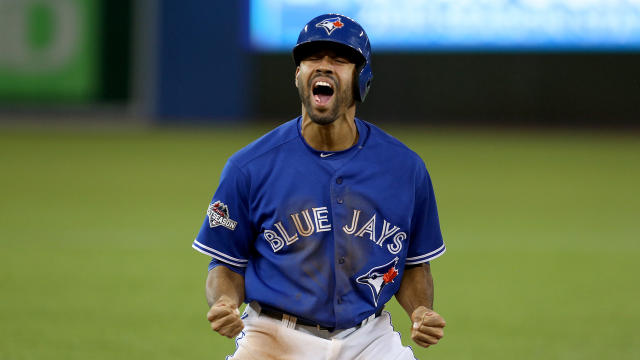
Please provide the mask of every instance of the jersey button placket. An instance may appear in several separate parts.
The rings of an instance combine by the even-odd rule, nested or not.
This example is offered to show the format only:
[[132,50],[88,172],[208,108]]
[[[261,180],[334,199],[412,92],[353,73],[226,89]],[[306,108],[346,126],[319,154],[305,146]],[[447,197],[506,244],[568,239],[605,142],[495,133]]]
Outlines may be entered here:
[[[336,283],[336,288],[334,294],[334,303],[336,315],[341,314],[342,317],[347,316],[347,312],[345,300],[345,294],[351,290],[349,280],[347,276],[344,272],[346,260],[344,256],[344,245],[343,241],[337,241],[335,244],[335,253]],[[342,220],[345,215],[342,213],[347,210],[343,208],[344,200],[344,178],[336,174],[334,180],[332,187],[333,196],[338,205],[333,209],[334,212],[340,214]],[[340,238],[345,235],[339,226],[333,231],[337,231],[336,237]],[[340,223],[340,221],[336,221],[336,223]]]
[[[337,177],[336,180],[336,184],[341,185],[343,182],[343,178],[341,177]],[[340,257],[338,260],[338,264],[342,265],[345,263],[345,259],[344,257]],[[343,204],[343,198],[338,195],[337,199],[337,203],[339,204]],[[341,301],[337,302],[340,303],[340,302]]]

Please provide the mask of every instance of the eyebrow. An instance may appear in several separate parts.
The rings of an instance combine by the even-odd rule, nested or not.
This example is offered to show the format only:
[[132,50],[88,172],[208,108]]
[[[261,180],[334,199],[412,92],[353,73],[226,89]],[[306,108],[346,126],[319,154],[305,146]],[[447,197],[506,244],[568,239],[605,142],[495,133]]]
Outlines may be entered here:
[[349,54],[345,52],[338,52],[331,50],[318,50],[320,51],[310,52],[307,56],[303,57],[306,58],[318,56],[328,56],[334,58],[341,58],[349,61],[355,64],[356,62],[354,58]]

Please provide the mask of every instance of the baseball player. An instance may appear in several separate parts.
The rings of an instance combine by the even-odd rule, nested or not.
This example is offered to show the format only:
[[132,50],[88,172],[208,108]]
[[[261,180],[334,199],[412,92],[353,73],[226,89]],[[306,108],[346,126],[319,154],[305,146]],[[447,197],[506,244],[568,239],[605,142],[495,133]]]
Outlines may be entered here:
[[[443,337],[444,319],[433,310],[433,285],[429,261],[445,253],[431,179],[420,157],[400,142],[373,125],[355,117],[356,104],[365,100],[372,77],[370,44],[364,29],[354,20],[338,14],[317,16],[303,27],[293,52],[296,67],[294,80],[302,103],[302,115],[278,127],[247,146],[229,158],[200,230],[192,247],[212,258],[206,284],[206,294],[210,309],[207,316],[213,330],[227,337],[236,337],[237,350],[228,359],[415,359],[411,348],[402,346],[399,334],[394,332],[389,313],[382,310],[393,295],[412,319],[411,339],[420,346],[434,345]],[[241,316],[237,308],[244,302],[249,304]]]

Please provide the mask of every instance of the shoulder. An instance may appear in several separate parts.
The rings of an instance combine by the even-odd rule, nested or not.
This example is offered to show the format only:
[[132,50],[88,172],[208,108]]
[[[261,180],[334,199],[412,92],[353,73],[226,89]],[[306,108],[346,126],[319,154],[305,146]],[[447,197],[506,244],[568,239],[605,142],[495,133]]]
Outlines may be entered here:
[[361,120],[369,129],[369,135],[367,141],[367,147],[370,147],[374,151],[383,153],[392,157],[397,161],[406,163],[408,165],[412,165],[420,167],[424,167],[424,161],[417,153],[399,140],[377,126],[365,121]]
[[297,123],[298,117],[275,128],[249,144],[234,154],[229,158],[229,162],[234,164],[239,167],[243,168],[258,159],[278,152],[281,147],[298,139],[298,130]]

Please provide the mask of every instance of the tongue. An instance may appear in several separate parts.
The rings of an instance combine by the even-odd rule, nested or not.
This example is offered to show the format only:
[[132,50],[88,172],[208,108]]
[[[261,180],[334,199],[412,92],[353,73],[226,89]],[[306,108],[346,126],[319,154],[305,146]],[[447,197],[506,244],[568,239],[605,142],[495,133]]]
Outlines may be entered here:
[[319,94],[315,94],[314,97],[315,103],[318,105],[326,105],[329,101],[331,99],[332,95]]

